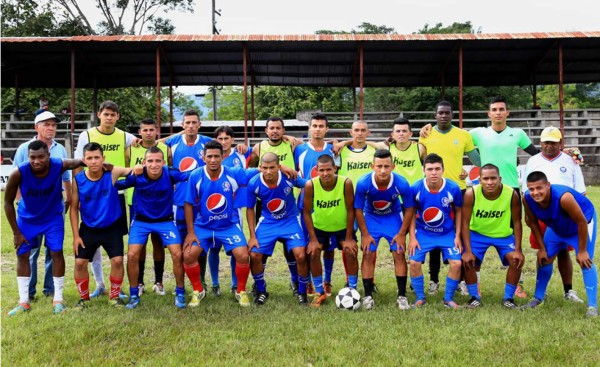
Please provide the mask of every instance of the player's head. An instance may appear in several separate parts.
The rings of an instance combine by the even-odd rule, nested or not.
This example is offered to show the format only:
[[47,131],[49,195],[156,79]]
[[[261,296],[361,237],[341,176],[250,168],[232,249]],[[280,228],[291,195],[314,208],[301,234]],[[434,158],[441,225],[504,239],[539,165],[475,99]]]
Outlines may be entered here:
[[217,128],[214,133],[214,139],[219,142],[222,146],[224,152],[229,152],[234,142],[234,133],[233,129],[229,126],[222,125]]
[[394,141],[401,142],[405,142],[409,141],[412,136],[411,125],[410,121],[407,119],[402,117],[394,120],[392,130],[391,137]]
[[161,149],[156,146],[151,146],[146,152],[144,158],[144,165],[150,177],[152,178],[160,176],[161,172],[164,165],[164,154]]
[[312,139],[316,139],[323,140],[328,130],[328,121],[327,116],[321,113],[315,113],[311,117],[309,128],[309,134]]
[[499,169],[496,165],[489,163],[481,167],[480,172],[480,180],[483,190],[485,194],[493,194],[498,192],[498,190],[501,190],[502,186],[501,178],[499,173]]
[[28,144],[28,159],[32,170],[36,173],[41,173],[47,171],[49,168],[50,163],[50,158],[49,149],[46,143],[40,140],[35,140]]
[[333,159],[330,155],[324,154],[319,156],[317,160],[316,170],[318,175],[322,183],[332,182],[335,178],[336,174],[335,173],[335,164]]
[[120,118],[120,114],[118,105],[112,101],[108,100],[101,103],[98,110],[97,116],[100,122],[100,125],[104,127],[113,128],[119,119]]
[[151,118],[145,118],[140,121],[140,126],[138,132],[140,136],[144,143],[148,145],[154,145],[157,135],[157,124],[155,120]]
[[491,120],[493,124],[505,124],[506,120],[509,115],[508,105],[506,101],[503,97],[497,96],[491,99],[489,105],[488,116]]
[[377,149],[374,154],[373,162],[371,165],[377,179],[386,181],[390,178],[391,174],[395,167],[392,158],[390,151],[386,149]]
[[423,171],[428,184],[432,184],[440,182],[442,178],[444,170],[444,166],[442,157],[434,153],[429,153],[425,158],[423,162]]
[[201,125],[200,116],[197,111],[193,109],[189,109],[184,112],[183,117],[182,126],[184,130],[187,137],[194,138],[197,136],[199,129]]
[[546,201],[550,194],[550,184],[548,181],[547,177],[543,172],[539,171],[534,171],[529,174],[526,179],[527,183],[527,188],[529,192],[531,197],[535,202],[540,203]]
[[280,143],[285,132],[284,122],[282,118],[276,116],[272,116],[266,120],[266,124],[265,131],[270,141],[274,143]]
[[219,171],[222,163],[223,150],[223,146],[218,142],[213,140],[205,144],[204,149],[204,154],[203,159],[206,164],[208,171]]
[[434,115],[435,120],[436,118],[437,125],[440,130],[447,130],[451,128],[452,118],[453,115],[452,106],[449,101],[441,101],[436,105],[436,109]]
[[103,153],[103,149],[101,145],[95,142],[87,143],[83,148],[83,161],[88,168],[89,171],[94,172],[98,172],[103,169],[103,165],[105,158]]
[[266,152],[261,158],[260,167],[265,181],[272,182],[277,179],[279,170],[280,169],[279,158],[275,153],[271,152]]
[[544,128],[541,134],[540,138],[541,150],[544,155],[549,158],[555,158],[560,152],[562,136],[561,132],[558,128],[551,126]]
[[352,138],[354,143],[365,144],[368,136],[370,135],[370,131],[366,122],[362,120],[358,120],[353,123],[350,132]]

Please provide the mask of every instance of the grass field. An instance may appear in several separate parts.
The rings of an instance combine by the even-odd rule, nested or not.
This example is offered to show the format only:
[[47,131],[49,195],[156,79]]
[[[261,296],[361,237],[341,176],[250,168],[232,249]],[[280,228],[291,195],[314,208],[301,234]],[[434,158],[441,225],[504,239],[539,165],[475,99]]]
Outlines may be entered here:
[[[376,309],[372,311],[347,312],[336,310],[332,299],[322,308],[317,310],[298,306],[288,288],[289,276],[279,245],[265,272],[271,297],[265,306],[241,309],[226,291],[219,299],[209,294],[198,309],[176,309],[173,305],[174,280],[167,260],[165,279],[168,295],[163,297],[153,294],[145,294],[137,310],[113,309],[106,303],[107,299],[95,300],[86,312],[52,316],[51,299],[40,297],[33,303],[31,312],[11,319],[5,315],[15,305],[18,298],[15,271],[16,259],[12,245],[12,234],[3,213],[1,254],[2,366],[71,365],[145,366],[198,365],[222,366],[241,365],[316,366],[369,365],[387,366],[400,365],[535,365],[544,366],[577,365],[600,366],[600,319],[584,319],[585,305],[569,303],[562,298],[562,286],[556,270],[548,290],[549,297],[540,308],[526,312],[505,310],[501,305],[505,273],[494,251],[489,252],[481,274],[484,307],[477,310],[449,310],[442,306],[442,293],[428,297],[428,305],[420,310],[400,311],[395,306],[396,289],[391,255],[386,251],[379,251],[376,274],[379,293],[375,294]],[[65,245],[66,264],[65,299],[71,308],[79,298],[73,279],[73,259],[69,223]],[[525,239],[525,289],[532,295],[535,284],[535,254]],[[345,283],[341,261],[337,255],[333,282],[335,291]],[[221,285],[224,290],[229,288],[229,261],[222,255],[221,266]],[[575,263],[574,288],[583,299],[585,295],[580,271]],[[600,187],[590,187],[588,193],[596,207],[600,209]],[[147,285],[153,280],[150,253],[146,271]],[[468,297],[457,295],[456,300],[464,304]],[[105,280],[108,274],[109,264],[105,255]],[[443,267],[440,276],[443,282],[448,267]],[[39,266],[39,280],[42,276],[43,266]],[[529,231],[526,227],[524,238],[528,238]],[[409,293],[409,300],[414,301],[414,295]],[[41,282],[37,292],[41,295]]]

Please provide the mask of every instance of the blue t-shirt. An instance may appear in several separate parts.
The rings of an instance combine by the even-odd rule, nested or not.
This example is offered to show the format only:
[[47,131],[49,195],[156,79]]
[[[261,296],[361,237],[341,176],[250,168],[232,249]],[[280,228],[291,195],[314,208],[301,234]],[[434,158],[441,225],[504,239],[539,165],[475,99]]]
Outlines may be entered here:
[[366,219],[370,219],[375,220],[379,217],[391,214],[397,214],[401,212],[403,208],[409,208],[414,206],[414,202],[410,186],[405,178],[393,171],[390,181],[386,189],[379,189],[375,181],[374,171],[363,176],[358,180],[355,193],[354,208],[363,210]]
[[45,223],[54,216],[61,216],[64,210],[62,191],[62,184],[63,164],[61,159],[55,158],[50,158],[49,166],[49,171],[45,177],[36,177],[31,169],[31,165],[28,161],[18,166],[21,176],[21,182],[19,186],[22,198],[19,202],[17,209],[17,214],[20,218],[32,223]]
[[275,221],[287,218],[296,217],[300,214],[295,202],[294,192],[293,187],[303,188],[305,184],[306,180],[299,177],[295,180],[290,180],[279,171],[276,187],[269,187],[264,180],[262,173],[253,177],[248,185],[248,207],[254,207],[258,198],[263,202],[262,206],[261,217],[263,217],[265,222],[270,221]]
[[444,178],[442,186],[437,192],[430,191],[426,184],[426,179],[422,179],[414,183],[411,188],[416,207],[416,226],[417,230],[432,235],[446,235],[455,232],[454,211],[454,207],[462,207],[463,200],[461,191],[458,185],[454,181]]
[[113,184],[112,179],[112,172],[106,171],[99,180],[93,181],[86,176],[84,171],[74,176],[78,186],[81,219],[84,224],[92,228],[104,228],[109,226],[121,217],[122,212],[117,189]]
[[239,218],[237,210],[234,205],[234,199],[240,184],[247,184],[252,177],[258,173],[258,169],[250,169],[246,170],[238,168],[223,167],[222,165],[220,174],[216,180],[212,180],[206,171],[206,167],[192,171],[187,184],[187,195],[185,201],[193,206],[197,212],[194,223],[198,226],[205,227],[209,227],[214,230],[226,228],[239,223]]
[[[223,158],[222,165],[229,167],[247,168],[247,159],[250,155],[252,151],[251,146],[245,154],[241,154],[234,149],[233,148],[231,154]],[[235,208],[240,208],[247,207],[247,185],[241,183],[236,194],[234,205]]]
[[[203,158],[205,144],[213,139],[202,135],[198,135],[194,144],[188,145],[185,140],[185,135],[174,135],[165,141],[165,144],[171,148],[173,162],[173,166],[181,172],[191,171],[197,168],[205,165]],[[183,206],[185,202],[186,192],[186,184],[177,183],[175,188],[174,199],[174,205]]]
[[591,201],[583,195],[570,187],[556,184],[552,184],[550,190],[550,204],[547,209],[543,209],[533,200],[528,190],[525,194],[525,199],[530,209],[535,216],[553,230],[557,234],[564,237],[572,236],[578,233],[578,226],[573,220],[560,206],[560,199],[567,192],[572,194],[584,215],[588,223],[592,220],[595,210]]
[[301,178],[310,179],[317,177],[318,175],[316,171],[317,159],[322,155],[328,155],[334,158],[333,148],[331,144],[325,144],[323,150],[319,151],[315,150],[314,146],[309,141],[296,147],[294,151],[294,159],[297,170]]

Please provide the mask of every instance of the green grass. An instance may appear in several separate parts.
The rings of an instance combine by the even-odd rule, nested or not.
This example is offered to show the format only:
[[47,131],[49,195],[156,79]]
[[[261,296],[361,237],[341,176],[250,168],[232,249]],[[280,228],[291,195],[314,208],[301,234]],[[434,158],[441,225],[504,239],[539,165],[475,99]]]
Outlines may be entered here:
[[[376,279],[380,292],[375,295],[376,309],[370,312],[347,312],[336,310],[332,299],[320,310],[299,307],[287,287],[289,277],[279,244],[266,272],[271,297],[265,306],[241,309],[226,291],[229,287],[229,262],[223,255],[221,262],[221,285],[225,293],[218,299],[209,294],[199,308],[178,310],[173,305],[174,280],[167,260],[165,283],[169,295],[163,297],[151,294],[143,295],[141,307],[133,311],[111,309],[105,299],[92,302],[91,307],[83,313],[73,312],[53,317],[50,299],[42,297],[34,302],[30,313],[12,319],[5,316],[18,299],[15,272],[15,258],[10,228],[2,214],[2,291],[2,363],[7,366],[62,365],[161,366],[198,364],[214,366],[251,365],[335,366],[346,365],[534,365],[600,365],[600,320],[584,319],[585,305],[563,301],[561,280],[556,270],[548,291],[549,297],[541,308],[527,312],[505,310],[501,306],[505,273],[493,250],[489,252],[482,270],[482,288],[484,307],[478,310],[449,310],[442,307],[442,294],[428,298],[428,304],[424,309],[402,312],[395,307],[396,289],[391,255],[386,251],[379,251]],[[79,299],[73,279],[73,261],[69,223],[64,253],[67,263],[65,298],[70,307]],[[525,288],[531,295],[535,284],[535,255],[525,239]],[[343,268],[338,253],[334,273],[334,291],[344,284]],[[575,263],[574,288],[581,296],[585,295],[580,271]],[[600,208],[600,187],[589,187],[589,196]],[[145,277],[150,284],[154,276],[148,264]],[[110,265],[105,255],[105,279]],[[457,295],[456,300],[463,304],[468,298]],[[440,276],[443,280],[448,267],[443,267]],[[524,239],[528,238],[529,232],[526,228]],[[149,254],[147,264],[153,263]],[[41,265],[39,279],[43,276]]]

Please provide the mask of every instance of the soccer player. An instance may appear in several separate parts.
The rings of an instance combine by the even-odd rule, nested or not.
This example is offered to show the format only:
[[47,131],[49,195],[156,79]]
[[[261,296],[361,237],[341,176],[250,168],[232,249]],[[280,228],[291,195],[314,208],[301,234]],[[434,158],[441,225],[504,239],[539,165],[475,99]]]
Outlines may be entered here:
[[410,121],[405,118],[398,118],[393,121],[393,126],[391,136],[392,142],[389,147],[395,167],[394,171],[398,173],[405,178],[411,185],[423,177],[422,162],[427,154],[427,148],[422,144],[411,141],[412,134]]
[[513,298],[516,290],[524,260],[524,256],[521,249],[522,231],[520,198],[518,193],[510,186],[502,183],[498,167],[492,164],[485,164],[480,171],[480,184],[465,192],[462,217],[462,235],[464,251],[462,257],[465,270],[465,277],[469,294],[471,298],[467,304],[468,309],[482,306],[477,284],[476,264],[479,268],[484,260],[485,253],[489,247],[494,247],[497,251],[503,265],[508,267],[506,276],[505,291],[502,303],[504,307],[511,309],[517,308]]
[[[42,245],[38,240],[39,235],[44,235],[46,239],[45,245],[50,249],[53,265],[53,282],[54,286],[53,309],[54,314],[62,314],[66,309],[63,298],[65,264],[63,252],[64,228],[64,206],[62,192],[62,179],[64,171],[82,166],[81,160],[62,160],[50,157],[48,146],[45,141],[35,140],[28,145],[28,162],[22,164],[10,174],[6,187],[4,199],[4,208],[7,220],[11,227],[13,234],[13,241],[17,256],[17,278],[19,294],[19,304],[9,312],[7,316],[14,316],[30,310],[29,288],[31,271],[29,260],[31,249]],[[14,206],[17,190],[20,190],[22,196],[16,211]]]
[[[34,120],[35,128],[38,135],[31,140],[20,145],[17,149],[13,162],[15,168],[28,161],[28,145],[35,140],[39,140],[43,141],[47,144],[51,157],[65,159],[68,157],[64,146],[54,140],[56,134],[57,124],[61,121],[54,114],[41,108],[41,113],[37,114]],[[37,261],[39,256],[39,252],[43,239],[42,235],[38,240],[40,247],[31,249],[30,262],[31,274],[31,278],[29,286],[29,297],[31,301],[35,298],[37,282]],[[49,250],[46,246],[45,253],[45,264],[43,290],[44,296],[51,296],[54,292],[52,276],[52,258]],[[63,187],[65,195],[65,210],[68,210],[71,200],[71,170],[66,170],[63,174]],[[19,191],[16,200],[19,201],[21,196]]]
[[181,172],[172,168],[165,167],[164,154],[160,148],[152,145],[145,154],[143,174],[137,175],[131,174],[124,180],[116,184],[118,188],[136,187],[133,197],[134,216],[130,230],[127,257],[128,255],[127,271],[130,284],[130,298],[127,308],[132,310],[140,304],[139,290],[136,282],[139,274],[139,257],[142,249],[145,245],[150,234],[155,234],[159,236],[162,242],[170,251],[173,263],[173,272],[176,280],[175,299],[175,306],[179,308],[185,308],[184,275],[182,260],[181,240],[173,218],[173,183],[187,181],[192,171]]
[[[143,164],[145,155],[149,148],[156,146],[161,150],[169,166],[172,166],[172,156],[170,148],[163,143],[157,141],[157,131],[158,127],[156,121],[150,118],[147,118],[140,121],[140,126],[138,132],[141,138],[140,144],[136,146],[131,146],[126,149],[125,156],[125,161],[126,167],[132,167]],[[156,233],[152,233],[150,236],[153,247],[153,254],[155,277],[155,281],[152,289],[157,294],[163,296],[166,294],[164,290],[163,281],[165,254],[160,236]],[[144,276],[144,272],[146,256],[146,248],[145,243],[139,256],[139,273],[137,283],[140,297],[145,291]],[[132,204],[132,200],[134,189],[126,190],[127,198],[127,203],[130,209],[130,222],[135,216],[134,206]],[[132,261],[129,257],[127,261]]]
[[361,232],[361,246],[363,251],[362,266],[362,274],[365,293],[362,303],[365,310],[374,308],[373,289],[373,280],[375,264],[375,253],[382,237],[388,241],[394,261],[396,279],[398,288],[397,305],[402,310],[411,309],[406,297],[407,267],[405,256],[406,242],[406,235],[414,214],[414,204],[410,186],[406,179],[393,171],[395,167],[392,161],[392,156],[389,150],[377,149],[375,153],[372,165],[373,172],[361,177],[357,184],[354,203],[355,213],[359,228]]
[[368,126],[366,122],[360,120],[353,123],[350,132],[352,138],[352,142],[341,150],[338,155],[336,165],[339,167],[338,174],[346,177],[350,179],[355,186],[359,178],[371,171],[371,165],[375,148],[367,144],[367,138],[370,134]]
[[[544,300],[547,286],[552,275],[553,268],[552,264],[558,252],[570,246],[575,248],[577,262],[581,266],[584,284],[586,288],[588,306],[586,317],[598,317],[597,293],[598,289],[598,274],[596,265],[593,263],[597,230],[597,217],[595,209],[591,201],[575,190],[563,185],[551,185],[544,173],[537,171],[530,173],[527,177],[528,192],[524,195],[524,205],[526,216],[526,223],[531,229],[540,247],[537,254],[538,266],[534,299],[522,308],[534,308],[540,305]],[[542,237],[538,224],[538,219],[547,225],[547,230]]]
[[429,153],[424,161],[424,172],[425,178],[418,181],[411,187],[416,209],[415,220],[412,221],[410,228],[409,256],[411,281],[417,297],[413,307],[418,308],[426,304],[422,266],[426,254],[436,248],[441,250],[443,258],[449,263],[449,267],[444,297],[444,306],[455,309],[460,308],[453,298],[460,281],[462,244],[461,237],[462,194],[457,183],[444,177],[444,161],[440,156],[434,153]]
[[[305,180],[301,178],[290,180],[281,173],[277,154],[270,152],[262,156],[260,166],[262,173],[253,177],[248,184],[248,199],[247,218],[250,234],[248,245],[250,252],[252,274],[256,285],[255,304],[263,305],[269,297],[264,276],[263,257],[272,256],[276,242],[280,241],[286,246],[288,251],[293,253],[297,264],[299,284],[298,291],[299,302],[302,306],[308,304],[306,289],[309,280],[308,269],[305,256],[306,252],[306,242],[300,219],[300,213],[296,205],[293,189],[294,187],[303,188]],[[254,208],[258,197],[263,203],[259,221],[256,223],[256,214]]]
[[309,306],[314,307],[320,307],[325,301],[327,297],[323,289],[321,251],[329,246],[331,236],[335,236],[343,253],[349,286],[356,289],[358,279],[358,250],[354,227],[354,190],[351,179],[335,174],[335,164],[333,158],[328,155],[322,155],[317,160],[317,170],[318,176],[305,184],[303,216],[309,236],[307,252],[310,257],[310,269],[317,294]]
[[[552,184],[561,184],[572,188],[586,196],[586,189],[581,169],[579,165],[567,154],[560,151],[562,136],[560,130],[551,126],[546,128],[542,131],[540,139],[541,143],[541,152],[531,157],[528,161],[523,174],[524,179],[530,173],[536,171],[540,171],[544,173]],[[573,264],[569,255],[569,250],[573,250],[572,246],[567,250],[562,250],[558,252],[557,259],[558,268],[562,279],[565,299],[577,303],[583,303],[583,301],[572,288]],[[535,236],[531,232],[529,240],[532,248],[539,249],[539,246],[535,240]],[[540,220],[538,223],[543,236],[545,229],[545,225]],[[527,191],[527,185],[526,180],[523,180],[523,192]]]
[[[87,308],[90,300],[89,285],[89,276],[87,264],[92,261],[98,249],[102,246],[108,254],[111,263],[109,304],[114,307],[125,306],[124,301],[119,297],[124,276],[123,261],[124,244],[120,219],[122,210],[115,182],[121,177],[125,177],[131,170],[127,168],[114,166],[111,171],[106,171],[104,166],[105,158],[102,146],[97,143],[88,143],[83,148],[83,160],[88,169],[77,174],[73,182],[73,206],[70,213],[71,227],[73,235],[73,251],[75,255],[75,263],[74,278],[80,295],[80,299],[74,310],[81,310]],[[81,212],[81,227],[78,226]]]

